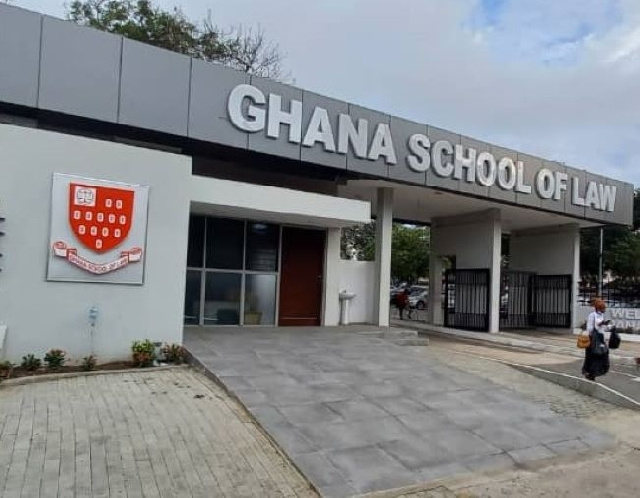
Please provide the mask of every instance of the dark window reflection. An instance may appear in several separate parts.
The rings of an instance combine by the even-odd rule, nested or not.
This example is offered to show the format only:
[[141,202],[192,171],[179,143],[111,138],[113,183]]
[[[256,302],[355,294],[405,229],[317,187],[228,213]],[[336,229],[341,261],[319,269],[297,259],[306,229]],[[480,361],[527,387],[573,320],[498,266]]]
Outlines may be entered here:
[[244,237],[244,221],[213,218],[208,218],[206,236],[207,244],[206,264],[207,268],[226,269],[242,269]]
[[203,260],[205,232],[205,218],[202,216],[191,216],[189,223],[189,233],[188,246],[187,267],[196,267],[201,268],[203,265]]
[[256,271],[267,271],[274,272],[278,270],[279,226],[262,223],[248,223],[247,230],[246,269]]

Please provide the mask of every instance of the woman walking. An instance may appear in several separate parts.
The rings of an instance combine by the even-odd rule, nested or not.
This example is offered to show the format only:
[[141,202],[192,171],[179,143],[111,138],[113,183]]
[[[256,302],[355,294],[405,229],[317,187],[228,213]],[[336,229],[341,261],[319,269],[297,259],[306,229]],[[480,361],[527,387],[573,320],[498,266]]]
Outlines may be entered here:
[[589,380],[594,381],[596,377],[604,375],[609,371],[609,348],[604,336],[605,327],[609,324],[609,320],[605,320],[604,315],[606,308],[604,301],[600,299],[595,299],[593,303],[594,311],[589,314],[587,321],[587,329],[590,339],[590,344],[585,350],[585,358],[582,370],[583,375]]

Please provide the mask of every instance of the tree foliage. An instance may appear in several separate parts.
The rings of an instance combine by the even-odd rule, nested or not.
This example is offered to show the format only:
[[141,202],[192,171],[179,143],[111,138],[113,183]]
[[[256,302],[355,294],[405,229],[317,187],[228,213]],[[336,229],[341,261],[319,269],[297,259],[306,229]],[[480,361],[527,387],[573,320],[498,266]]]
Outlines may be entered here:
[[[417,227],[394,223],[392,231],[391,276],[395,279],[414,282],[420,277],[428,276],[429,266],[429,229],[425,227]],[[344,229],[341,244],[342,257],[346,259],[353,257],[358,260],[371,261],[375,259],[375,248],[376,224],[373,222],[369,224]]]
[[[603,271],[609,271],[618,276],[640,276],[640,234],[636,233],[640,226],[640,190],[636,190],[634,194],[633,221],[633,230],[628,228],[612,226],[603,228]],[[581,274],[586,275],[598,275],[599,262],[600,228],[584,229],[581,234]]]
[[177,6],[168,11],[156,6],[149,0],[75,0],[68,6],[67,18],[79,24],[124,36],[128,38],[204,60],[219,62],[251,74],[283,80],[282,55],[277,44],[268,40],[262,28],[244,28],[240,26],[224,31],[217,27],[211,20],[211,16],[199,22],[190,21]]
[[430,233],[427,227],[413,227],[400,224],[393,224],[391,270],[391,275],[403,281],[414,282],[420,277],[428,276],[429,268]]

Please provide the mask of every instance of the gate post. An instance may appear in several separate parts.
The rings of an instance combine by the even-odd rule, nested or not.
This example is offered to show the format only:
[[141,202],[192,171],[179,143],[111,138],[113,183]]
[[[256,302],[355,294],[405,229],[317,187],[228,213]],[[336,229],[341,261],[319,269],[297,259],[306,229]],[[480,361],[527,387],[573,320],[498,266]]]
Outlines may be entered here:
[[380,187],[377,192],[376,227],[375,275],[375,293],[373,297],[374,307],[374,322],[379,326],[385,327],[389,326],[390,301],[391,257],[393,210],[393,189],[386,187]]
[[[429,282],[428,301],[427,322],[431,324],[440,326],[444,325],[443,303],[442,299],[443,287],[442,283],[443,279],[443,264],[440,255],[432,251],[429,258]],[[433,246],[433,240],[436,235],[435,230],[432,230],[431,236],[432,248]]]
[[489,270],[489,283],[490,287],[489,292],[489,333],[495,333],[499,332],[500,326],[500,303],[501,295],[500,291],[501,283],[501,254],[502,232],[501,218],[499,211],[492,211],[493,216],[491,228],[491,233],[490,248],[491,254]]

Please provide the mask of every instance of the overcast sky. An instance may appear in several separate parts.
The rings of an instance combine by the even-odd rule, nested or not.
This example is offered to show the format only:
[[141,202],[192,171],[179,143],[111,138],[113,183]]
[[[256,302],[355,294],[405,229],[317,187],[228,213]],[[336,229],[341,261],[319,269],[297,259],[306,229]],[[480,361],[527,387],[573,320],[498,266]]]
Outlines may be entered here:
[[[192,0],[156,0],[157,4],[167,7],[178,5],[193,20],[211,16],[220,27],[261,25],[286,55],[285,63],[297,86],[410,119],[446,128],[472,137],[631,182],[640,188],[640,0]],[[65,14],[64,0],[11,0],[12,4],[60,17]]]

